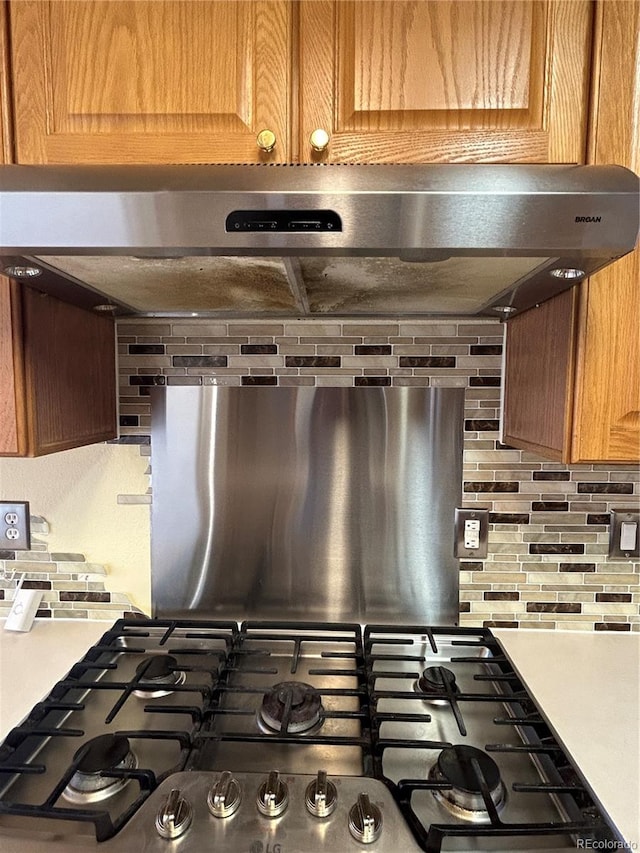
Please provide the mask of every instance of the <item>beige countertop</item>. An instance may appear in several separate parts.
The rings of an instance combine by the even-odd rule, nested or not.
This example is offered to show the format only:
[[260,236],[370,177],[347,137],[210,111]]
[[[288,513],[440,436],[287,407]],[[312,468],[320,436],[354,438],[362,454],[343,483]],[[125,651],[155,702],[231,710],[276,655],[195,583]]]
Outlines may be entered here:
[[640,635],[600,632],[495,629],[494,633],[520,676],[526,684],[557,737],[579,768],[587,785],[630,849],[640,849]]
[[[633,850],[640,841],[640,634],[521,630],[494,630],[516,669],[533,695],[558,738],[580,768],[586,782],[622,837]],[[31,632],[24,634],[3,631],[0,619],[0,742],[10,729],[21,722],[35,703],[41,700],[112,624],[108,621],[92,622],[85,620],[37,620]]]
[[43,698],[51,689],[104,633],[110,628],[114,621],[64,620],[40,619],[35,621],[31,631],[26,633],[5,631],[3,618],[0,622],[0,742],[8,732],[22,721],[34,705]]

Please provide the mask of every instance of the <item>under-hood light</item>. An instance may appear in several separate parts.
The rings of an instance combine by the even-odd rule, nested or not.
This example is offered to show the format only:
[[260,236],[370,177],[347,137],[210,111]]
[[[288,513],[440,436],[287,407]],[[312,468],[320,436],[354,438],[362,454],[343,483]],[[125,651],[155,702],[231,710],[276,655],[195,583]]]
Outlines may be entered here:
[[26,265],[16,265],[12,264],[4,267],[3,269],[3,273],[8,276],[17,279],[26,279],[36,277],[42,274],[42,270],[36,266]]
[[555,278],[567,280],[578,280],[584,278],[586,274],[583,270],[575,268],[555,268],[550,271],[550,275],[555,277]]

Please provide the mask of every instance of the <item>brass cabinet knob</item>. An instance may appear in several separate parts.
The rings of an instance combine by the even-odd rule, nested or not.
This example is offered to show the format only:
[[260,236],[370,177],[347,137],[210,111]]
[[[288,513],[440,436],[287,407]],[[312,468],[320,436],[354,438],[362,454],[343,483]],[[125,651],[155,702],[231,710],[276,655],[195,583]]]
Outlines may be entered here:
[[314,151],[321,152],[325,151],[329,145],[330,137],[329,133],[322,128],[318,128],[312,132],[309,138],[310,144]]
[[259,132],[256,139],[258,147],[267,154],[273,151],[276,145],[276,136],[270,129],[264,129]]

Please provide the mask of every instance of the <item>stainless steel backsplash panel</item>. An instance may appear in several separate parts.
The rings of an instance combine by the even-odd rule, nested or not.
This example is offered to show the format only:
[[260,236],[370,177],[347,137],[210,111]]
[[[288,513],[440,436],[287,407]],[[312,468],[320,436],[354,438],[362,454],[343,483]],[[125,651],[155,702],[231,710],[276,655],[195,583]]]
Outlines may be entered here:
[[455,625],[458,617],[458,564],[453,555],[454,510],[461,498],[464,389],[213,387],[171,387],[152,390],[152,596],[155,617],[179,617],[287,619]]

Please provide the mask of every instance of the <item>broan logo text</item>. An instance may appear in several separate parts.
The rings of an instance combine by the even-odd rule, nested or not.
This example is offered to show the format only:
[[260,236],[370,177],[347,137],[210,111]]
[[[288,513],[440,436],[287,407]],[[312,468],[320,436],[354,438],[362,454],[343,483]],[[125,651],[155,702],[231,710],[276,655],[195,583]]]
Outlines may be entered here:
[[600,223],[602,216],[575,216],[575,223]]

